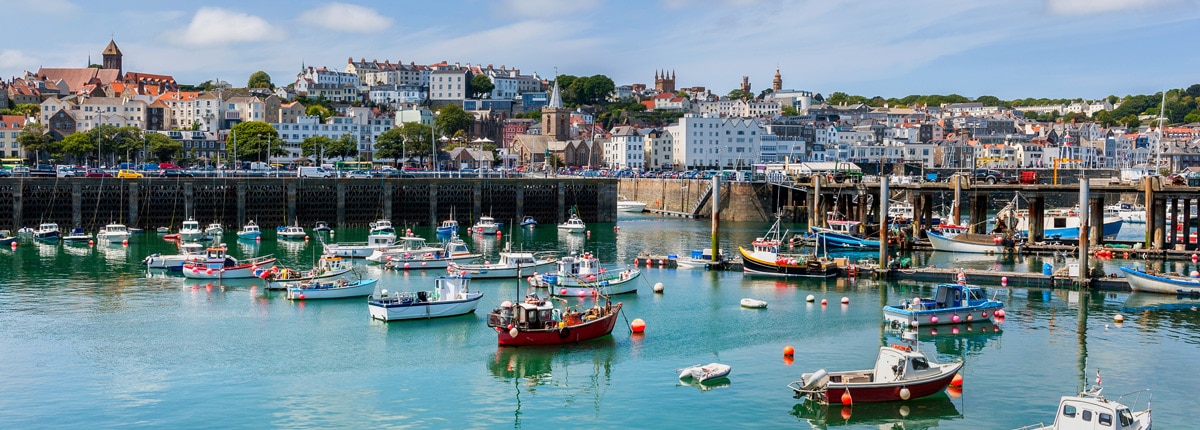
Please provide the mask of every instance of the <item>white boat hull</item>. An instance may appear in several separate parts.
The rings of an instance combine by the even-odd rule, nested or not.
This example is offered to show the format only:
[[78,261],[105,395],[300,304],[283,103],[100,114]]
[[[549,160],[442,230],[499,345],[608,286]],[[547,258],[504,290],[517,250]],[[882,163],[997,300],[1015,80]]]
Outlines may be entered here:
[[272,281],[267,282],[267,289],[272,290],[285,290],[289,284],[306,281],[326,281],[326,282],[340,278],[344,278],[348,274],[352,274],[353,267],[348,267],[334,270],[315,276],[298,277],[289,279],[283,278],[276,279]]
[[934,232],[928,232],[928,238],[933,248],[938,251],[965,253],[1002,253],[1006,250],[1003,245],[998,243],[990,244],[985,244],[961,241],[951,239]]
[[518,273],[518,268],[514,266],[495,264],[455,264],[454,266],[459,272],[476,279],[514,278],[549,269],[555,265],[555,261],[549,260],[537,264],[520,266],[520,273]]
[[753,308],[757,309],[766,308],[768,304],[764,301],[756,299],[748,298],[743,298],[740,302],[740,306],[747,308]]
[[621,212],[626,212],[639,213],[643,212],[645,207],[647,204],[643,202],[631,201],[619,201],[617,204],[617,210]]
[[1175,277],[1167,277],[1149,274],[1137,270],[1126,268],[1119,269],[1124,273],[1132,291],[1139,292],[1148,292],[1162,294],[1185,295],[1200,295],[1200,279]]
[[202,268],[198,265],[189,268],[184,266],[182,272],[185,278],[196,279],[227,279],[252,278],[260,276],[265,270],[269,270],[275,264],[275,260],[273,259],[256,265],[240,266],[236,266],[232,268],[225,268],[218,265]]
[[148,256],[145,260],[147,267],[151,269],[164,269],[174,271],[178,271],[182,270],[183,265],[187,263],[195,263],[203,260],[203,256],[186,255],[179,254],[175,255],[154,255]]
[[548,288],[552,296],[579,297],[602,294],[613,295],[637,292],[637,284],[633,281],[640,276],[640,270],[628,270],[620,272],[617,276],[606,279],[591,281],[585,284],[576,279],[568,277],[556,276],[554,282],[544,282],[542,276],[535,277],[535,286]]
[[105,242],[115,244],[119,244],[123,242],[128,239],[128,233],[102,233],[98,234],[98,238],[101,242]]
[[483,296],[483,292],[470,292],[468,293],[460,293],[454,300],[430,301],[414,301],[406,303],[394,300],[388,301],[380,301],[374,300],[367,302],[371,318],[386,321],[435,318],[457,316],[474,312]]
[[368,296],[373,294],[378,280],[372,279],[346,283],[346,286],[338,288],[304,288],[293,285],[287,287],[287,298],[293,300],[334,299],[358,297]]

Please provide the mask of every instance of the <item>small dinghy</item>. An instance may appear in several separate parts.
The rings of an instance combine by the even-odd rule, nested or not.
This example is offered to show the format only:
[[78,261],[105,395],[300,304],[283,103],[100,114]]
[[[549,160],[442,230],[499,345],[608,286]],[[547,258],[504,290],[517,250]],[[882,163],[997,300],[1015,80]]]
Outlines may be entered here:
[[715,380],[727,377],[731,370],[731,366],[719,363],[710,363],[706,365],[696,365],[688,368],[680,369],[679,379],[684,380],[689,378],[700,383],[711,380]]
[[740,302],[741,306],[747,308],[761,309],[766,308],[768,304],[765,301],[751,298],[743,298]]

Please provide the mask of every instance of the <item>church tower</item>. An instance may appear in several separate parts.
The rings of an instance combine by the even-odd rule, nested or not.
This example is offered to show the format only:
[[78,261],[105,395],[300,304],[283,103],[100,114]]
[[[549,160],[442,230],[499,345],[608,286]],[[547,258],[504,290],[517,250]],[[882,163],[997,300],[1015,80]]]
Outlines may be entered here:
[[556,141],[567,141],[570,137],[569,112],[563,107],[560,90],[556,78],[550,99],[549,104],[542,109],[542,135],[547,136]]
[[745,93],[748,98],[752,98],[754,96],[751,92],[751,85],[749,81],[749,76],[742,76],[742,83],[740,88],[744,94]]
[[662,70],[661,74],[656,70],[655,81],[655,90],[661,93],[674,93],[676,88],[675,83],[675,71],[668,73]]
[[112,39],[110,42],[102,53],[102,69],[113,69],[117,70],[117,75],[122,76],[122,53]]
[[782,80],[780,72],[778,66],[773,80],[772,87],[773,92],[779,92],[782,88]]

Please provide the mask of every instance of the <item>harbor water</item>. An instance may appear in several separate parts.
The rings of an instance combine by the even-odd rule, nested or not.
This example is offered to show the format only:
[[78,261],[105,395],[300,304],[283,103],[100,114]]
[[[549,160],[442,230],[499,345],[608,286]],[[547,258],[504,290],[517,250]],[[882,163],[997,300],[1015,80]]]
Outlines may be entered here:
[[[806,280],[751,276],[736,272],[644,268],[638,293],[612,297],[625,306],[613,336],[563,347],[497,347],[496,333],[485,325],[486,313],[501,302],[525,295],[527,283],[510,280],[475,280],[470,287],[486,294],[476,313],[454,318],[391,322],[370,320],[364,299],[294,302],[254,281],[199,282],[173,274],[147,271],[140,263],[150,253],[175,253],[175,245],[150,232],[132,237],[128,245],[71,246],[26,242],[0,253],[0,428],[566,428],[726,428],[730,427],[963,428],[1006,429],[1053,420],[1058,399],[1095,383],[1098,369],[1108,398],[1150,387],[1156,428],[1190,428],[1188,415],[1200,377],[1190,367],[1200,361],[1200,300],[1152,295],[983,285],[1006,304],[1008,318],[998,323],[920,328],[919,347],[942,362],[965,360],[963,389],[924,399],[898,403],[819,406],[794,398],[786,385],[807,371],[870,369],[879,347],[900,342],[900,332],[884,326],[880,306],[932,293],[932,284],[865,279]],[[472,248],[492,261],[510,238],[513,248],[549,252],[590,251],[612,265],[629,265],[639,252],[686,255],[711,243],[708,222],[623,214],[617,224],[590,224],[590,235],[561,233],[547,223],[533,230],[505,230],[504,237],[465,237]],[[282,267],[310,267],[321,249],[318,241],[278,243],[270,230],[261,242],[238,241],[230,228],[224,239],[234,257],[276,254]],[[1055,258],[960,257],[925,253],[906,257],[917,265],[1036,271]],[[427,290],[444,270],[385,271],[360,261],[365,274],[390,291]],[[705,386],[684,385],[677,377],[679,368],[713,361],[733,366],[729,379]],[[769,226],[758,223],[724,223],[720,243],[734,255]],[[334,240],[362,241],[366,230],[338,229]],[[769,302],[767,309],[740,308],[739,299],[750,297]],[[633,336],[627,326],[635,318],[646,320],[646,333]],[[781,355],[785,345],[796,349],[794,360]],[[433,239],[432,228],[417,228],[415,233]],[[852,259],[877,257],[877,253],[850,254]],[[666,287],[661,295],[651,290],[658,281]],[[592,298],[573,298],[567,303],[591,303]],[[1105,267],[1136,263],[1100,262]]]

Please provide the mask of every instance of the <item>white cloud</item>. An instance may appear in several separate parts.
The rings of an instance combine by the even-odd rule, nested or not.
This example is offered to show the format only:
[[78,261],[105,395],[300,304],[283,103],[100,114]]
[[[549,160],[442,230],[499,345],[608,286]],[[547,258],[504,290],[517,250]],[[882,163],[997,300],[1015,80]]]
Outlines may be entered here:
[[1184,3],[1184,0],[1046,0],[1046,10],[1052,14],[1065,15],[1081,15],[1105,13],[1132,10],[1149,10]]
[[277,39],[282,36],[281,30],[277,29],[260,17],[239,12],[216,8],[200,8],[193,17],[191,23],[175,39],[182,44],[194,46],[215,46],[225,44],[241,42],[250,42]]
[[523,17],[558,17],[593,9],[599,5],[599,0],[506,0],[494,6],[498,11],[507,15]]
[[18,50],[7,49],[0,52],[0,69],[16,69],[31,68],[36,65],[37,60]]
[[357,5],[342,3],[332,3],[305,12],[298,17],[300,21],[332,30],[367,33],[385,30],[393,23],[394,19],[381,15],[377,10]]

